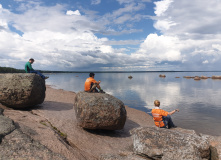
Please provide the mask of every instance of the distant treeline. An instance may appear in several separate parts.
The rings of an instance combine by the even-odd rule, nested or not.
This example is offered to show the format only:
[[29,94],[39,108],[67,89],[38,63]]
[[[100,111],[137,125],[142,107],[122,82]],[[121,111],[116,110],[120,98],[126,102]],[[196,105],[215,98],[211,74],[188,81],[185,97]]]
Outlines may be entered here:
[[[10,67],[0,67],[0,73],[25,73],[25,70],[23,69],[17,69]],[[45,71],[41,70],[37,70],[40,71],[42,73],[77,73],[74,71],[47,71],[43,70]]]
[[12,68],[10,67],[0,67],[0,73],[25,73],[25,70]]

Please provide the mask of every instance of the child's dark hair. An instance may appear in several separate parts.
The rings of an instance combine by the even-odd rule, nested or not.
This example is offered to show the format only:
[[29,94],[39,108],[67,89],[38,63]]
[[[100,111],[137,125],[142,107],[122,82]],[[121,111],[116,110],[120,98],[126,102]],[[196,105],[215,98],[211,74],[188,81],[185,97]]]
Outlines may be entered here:
[[93,77],[95,75],[92,71],[89,75],[91,77]]

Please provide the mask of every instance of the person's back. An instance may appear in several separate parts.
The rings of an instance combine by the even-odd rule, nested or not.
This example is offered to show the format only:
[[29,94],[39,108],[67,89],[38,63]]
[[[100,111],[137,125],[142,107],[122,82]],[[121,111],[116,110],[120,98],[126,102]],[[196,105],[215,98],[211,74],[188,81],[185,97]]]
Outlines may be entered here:
[[165,126],[164,125],[163,120],[163,116],[167,116],[168,114],[169,113],[163,110],[158,107],[154,107],[156,108],[152,109],[153,120],[154,120],[156,126],[161,127]]
[[30,61],[33,59],[30,59],[25,65],[25,69],[26,73],[31,73],[29,72],[35,70],[33,69]]
[[97,82],[94,78],[95,75],[92,71],[89,75],[89,78],[86,79],[84,88],[86,89],[83,89],[87,92],[94,92],[105,93],[101,88],[99,84],[100,84],[101,81],[99,81]]
[[96,83],[96,79],[95,81],[94,78],[90,77],[86,79],[85,84],[85,91],[90,91],[91,87],[92,82],[93,83]]
[[153,110],[152,108],[152,113],[153,119],[155,123],[156,126],[161,128],[165,128],[168,127],[168,129],[172,128],[176,128],[176,127],[173,123],[172,118],[169,116],[175,113],[177,110],[179,113],[179,109],[174,110],[170,112],[165,111],[159,108],[160,106],[160,102],[159,100],[155,100],[154,103],[155,108]]

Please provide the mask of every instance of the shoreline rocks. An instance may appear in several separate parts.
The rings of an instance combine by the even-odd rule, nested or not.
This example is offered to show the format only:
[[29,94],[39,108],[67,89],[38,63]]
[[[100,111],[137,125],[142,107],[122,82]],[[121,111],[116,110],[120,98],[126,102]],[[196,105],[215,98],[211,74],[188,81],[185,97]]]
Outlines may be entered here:
[[45,98],[45,89],[46,91],[45,81],[40,76],[33,73],[21,73],[16,74],[1,74],[0,77],[0,103],[4,104],[4,105],[15,109],[19,109],[26,108],[37,105],[43,103],[43,102]]
[[[145,160],[149,159],[147,156],[143,155],[144,157],[138,155],[133,151],[132,132],[140,127],[144,128],[154,126],[154,123],[151,116],[143,112],[126,106],[127,114],[127,120],[123,129],[114,131],[104,130],[87,130],[83,129],[77,125],[77,121],[73,107],[75,100],[76,93],[62,90],[59,90],[47,87],[47,92],[46,101],[39,107],[32,108],[31,110],[15,110],[8,108],[5,109],[4,113],[5,117],[8,117],[15,122],[16,129],[9,134],[3,137],[3,143],[0,143],[0,151],[1,149],[0,159],[20,159],[24,158],[31,159],[54,159],[87,160],[87,159],[94,160],[100,159],[105,160],[119,159],[120,160]],[[191,141],[196,137],[197,141],[196,154],[198,154],[198,145],[203,144],[204,141],[208,141],[211,152],[211,160],[216,160],[221,159],[221,137],[216,137],[204,135],[199,135],[194,132],[195,131],[178,128],[165,131],[169,133],[168,137],[172,137],[171,134],[176,135],[180,135],[184,134]],[[175,147],[175,150],[180,147],[186,151],[187,145],[182,148],[181,145],[176,148],[176,143],[165,144],[170,149]],[[161,133],[155,132],[154,136],[158,136],[160,142]],[[59,137],[64,133],[66,142]],[[177,138],[175,138],[170,141],[176,142]],[[195,144],[194,142],[187,142],[191,144]],[[207,143],[204,147],[200,148],[207,148]],[[192,153],[196,149],[194,148],[190,153]],[[3,112],[0,108],[0,114]],[[203,149],[201,154],[204,153],[204,149]],[[203,142],[199,141],[203,138]],[[162,132],[163,128],[159,130]],[[186,140],[184,137],[184,143]]]
[[118,130],[123,129],[124,125],[126,121],[127,114],[123,102],[116,98],[108,94],[96,93],[82,92],[78,92],[75,98],[75,100],[74,107],[79,126],[80,126],[86,129],[97,129],[114,130]]
[[[179,128],[173,129],[166,129],[155,127],[140,127],[132,130],[131,132],[133,140],[133,144],[135,153],[154,159],[171,160],[198,159],[217,160],[221,158],[220,151],[220,147],[217,146],[217,143],[214,144],[214,139],[212,136],[200,134],[200,135],[196,134],[195,131],[180,129]],[[217,142],[220,144],[221,141]],[[211,145],[213,142],[213,146]]]

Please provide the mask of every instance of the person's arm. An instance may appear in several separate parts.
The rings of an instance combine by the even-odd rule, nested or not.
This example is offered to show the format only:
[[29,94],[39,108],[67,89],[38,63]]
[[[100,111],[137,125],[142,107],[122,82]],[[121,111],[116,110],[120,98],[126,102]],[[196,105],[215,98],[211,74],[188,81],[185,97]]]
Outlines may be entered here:
[[179,109],[176,109],[170,112],[168,112],[168,115],[171,115],[175,113],[176,111],[179,112]]
[[28,63],[28,69],[29,67],[30,71],[34,71],[34,69],[32,67],[31,63]]
[[92,82],[99,85],[101,81],[99,80],[100,81],[93,80]]

